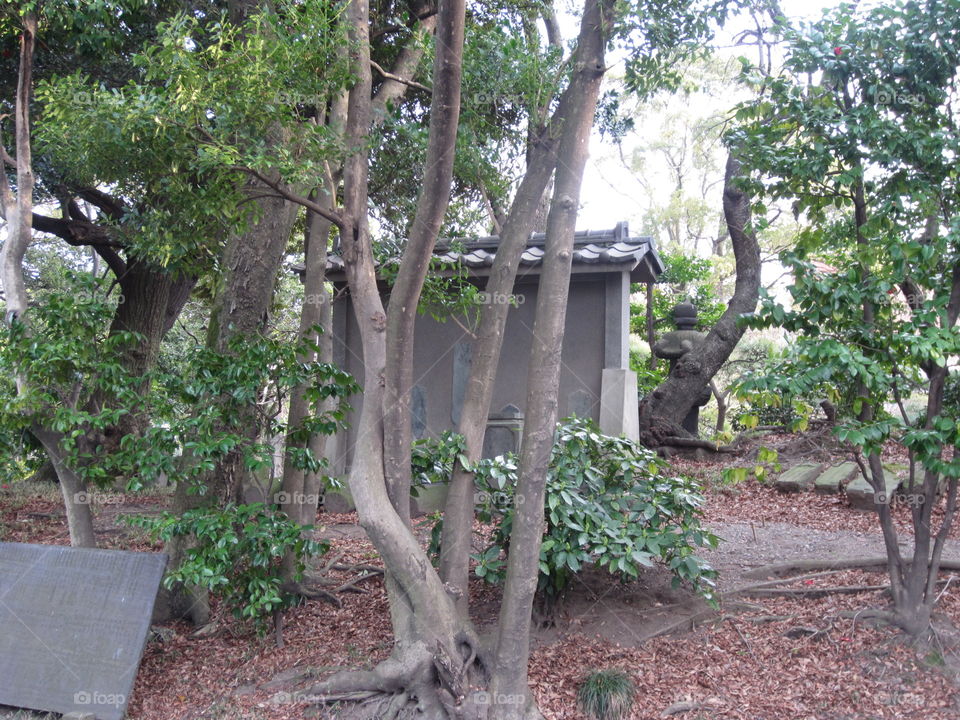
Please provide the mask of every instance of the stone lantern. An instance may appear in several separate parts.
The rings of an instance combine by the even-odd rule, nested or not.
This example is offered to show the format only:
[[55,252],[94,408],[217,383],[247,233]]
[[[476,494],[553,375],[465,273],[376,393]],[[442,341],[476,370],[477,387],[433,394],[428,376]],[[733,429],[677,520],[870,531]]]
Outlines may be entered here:
[[[654,355],[659,358],[669,360],[672,374],[678,362],[686,354],[698,348],[706,337],[705,333],[695,330],[697,323],[697,311],[695,306],[687,300],[676,305],[672,312],[677,329],[667,333],[652,348]],[[698,396],[693,406],[682,423],[683,428],[696,437],[698,433],[699,408],[707,404],[711,396],[710,388],[705,388]]]

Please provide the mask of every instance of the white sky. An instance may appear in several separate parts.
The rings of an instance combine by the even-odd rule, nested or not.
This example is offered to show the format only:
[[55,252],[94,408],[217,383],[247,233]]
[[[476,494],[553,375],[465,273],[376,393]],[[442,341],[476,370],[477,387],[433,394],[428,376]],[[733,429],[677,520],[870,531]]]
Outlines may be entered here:
[[[618,221],[628,220],[635,233],[639,231],[641,219],[650,199],[633,173],[624,167],[617,150],[609,140],[603,140],[596,131],[591,141],[591,153],[585,173],[578,224],[579,229],[602,229],[614,226]],[[840,4],[838,0],[782,0],[781,7],[790,18],[811,20],[819,16],[824,8]],[[718,53],[721,57],[754,56],[754,47],[732,47],[732,39],[738,32],[751,26],[746,20],[732,21],[721,32],[717,42],[720,46]],[[628,157],[637,144],[650,140],[657,130],[655,125],[650,133],[645,133],[643,127],[638,127],[633,135],[626,137],[623,144],[624,156]],[[714,100],[711,107],[703,106],[704,115],[716,110],[722,111],[736,102],[738,98],[722,98]],[[672,188],[669,181],[654,184],[663,191],[659,200],[664,201]],[[649,156],[650,171],[655,177],[657,160]],[[622,75],[622,64],[609,72],[608,77]],[[573,26],[563,28],[568,36],[576,32]],[[693,97],[691,101],[703,103],[709,99]],[[718,185],[716,197],[718,212],[720,199]],[[660,161],[661,169],[666,179],[665,166]]]

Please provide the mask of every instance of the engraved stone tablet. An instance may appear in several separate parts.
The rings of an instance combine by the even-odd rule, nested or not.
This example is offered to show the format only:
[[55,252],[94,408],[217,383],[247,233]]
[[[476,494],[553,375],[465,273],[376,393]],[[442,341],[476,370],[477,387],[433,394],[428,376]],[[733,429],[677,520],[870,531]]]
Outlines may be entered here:
[[120,720],[124,715],[147,638],[154,603],[167,559],[163,554],[0,542],[0,705],[63,713],[78,712],[93,714],[99,720]]
[[523,414],[516,406],[509,404],[498,413],[489,416],[482,451],[482,458],[493,458],[510,452],[519,453],[523,429]]

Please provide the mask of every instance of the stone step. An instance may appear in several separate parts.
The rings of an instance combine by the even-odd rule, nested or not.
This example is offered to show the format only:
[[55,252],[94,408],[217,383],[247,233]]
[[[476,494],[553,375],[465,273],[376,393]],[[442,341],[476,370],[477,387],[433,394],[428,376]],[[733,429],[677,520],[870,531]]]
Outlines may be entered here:
[[865,511],[873,511],[876,504],[889,504],[897,490],[901,481],[895,473],[885,468],[884,473],[884,480],[885,492],[877,493],[862,474],[858,472],[855,478],[847,485],[845,492],[852,508]]
[[824,466],[818,463],[800,463],[790,468],[781,474],[777,479],[775,485],[778,490],[785,493],[794,492],[808,491],[812,490],[816,479],[821,473]]
[[822,494],[827,494],[838,493],[842,485],[849,481],[859,472],[859,468],[856,463],[849,461],[836,466],[832,466],[828,468],[816,478],[814,485],[815,492]]

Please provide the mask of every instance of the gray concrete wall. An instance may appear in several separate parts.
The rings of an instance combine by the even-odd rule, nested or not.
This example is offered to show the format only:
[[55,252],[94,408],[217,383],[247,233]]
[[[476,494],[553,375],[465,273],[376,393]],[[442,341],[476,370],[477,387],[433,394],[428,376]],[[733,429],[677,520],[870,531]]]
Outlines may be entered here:
[[[559,417],[575,414],[600,420],[601,381],[605,363],[625,357],[626,335],[619,339],[622,347],[611,348],[612,330],[622,328],[625,322],[623,314],[628,303],[629,282],[621,282],[620,274],[574,274],[567,313],[558,403]],[[453,320],[440,323],[427,316],[417,316],[414,364],[414,383],[422,388],[425,409],[422,436],[438,436],[443,430],[455,428],[455,368],[458,343],[469,344],[470,336]],[[505,405],[512,404],[523,410],[525,405],[528,363],[536,303],[538,277],[519,281],[514,292],[522,303],[510,308],[490,413],[498,413]],[[359,330],[348,300],[339,300],[334,307],[335,361],[362,383],[364,376]],[[358,395],[351,400],[354,408],[349,418],[352,427],[340,438],[338,456],[334,461],[334,474],[346,473],[350,464],[361,400]],[[626,288],[626,296],[612,290],[622,287]]]

